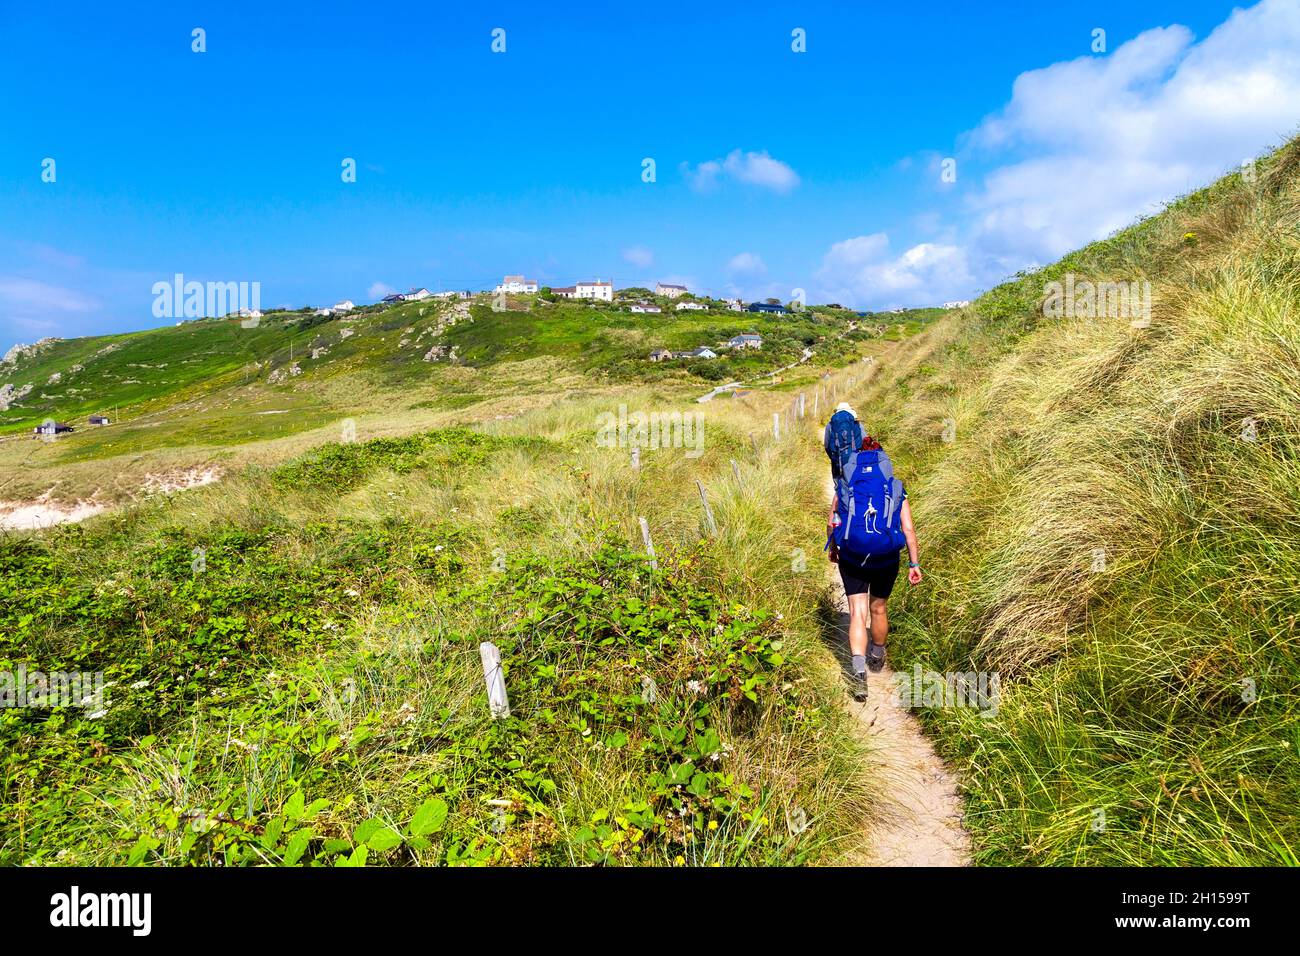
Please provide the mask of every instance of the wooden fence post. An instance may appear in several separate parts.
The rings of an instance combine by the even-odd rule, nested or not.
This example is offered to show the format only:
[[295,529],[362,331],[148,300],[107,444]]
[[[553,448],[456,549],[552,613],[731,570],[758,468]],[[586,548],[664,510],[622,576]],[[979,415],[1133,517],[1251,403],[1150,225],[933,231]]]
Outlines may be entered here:
[[640,446],[634,446],[631,450],[631,465],[634,471],[639,472],[640,462]]
[[645,517],[639,517],[639,522],[643,537],[644,545],[648,556],[650,560],[650,566],[654,571],[658,568],[656,556],[652,541],[648,523]]
[[735,459],[730,459],[730,462],[735,480],[742,493],[744,488],[738,464]]
[[499,649],[492,642],[483,642],[479,646],[485,681],[487,686],[490,710],[493,718],[502,718],[511,716]]
[[696,483],[702,503],[708,527],[711,536],[716,536],[717,532],[717,526],[709,503],[704,485],[697,478]]
[[780,440],[780,414],[775,412],[773,414],[773,429],[774,439],[778,441]]

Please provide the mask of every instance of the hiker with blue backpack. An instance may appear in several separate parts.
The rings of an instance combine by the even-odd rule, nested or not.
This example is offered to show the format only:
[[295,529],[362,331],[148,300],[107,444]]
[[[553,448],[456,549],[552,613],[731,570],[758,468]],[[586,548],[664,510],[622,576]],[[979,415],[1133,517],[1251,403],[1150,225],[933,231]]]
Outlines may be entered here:
[[[840,402],[825,429],[824,446],[831,463],[835,497],[828,521],[827,549],[832,562],[838,563],[850,611],[849,639],[854,697],[860,701],[867,698],[867,669],[878,671],[883,667],[888,629],[887,602],[899,573],[901,550],[906,546],[909,556],[908,581],[914,586],[922,580],[917,541],[904,485],[894,474],[891,460],[877,440],[864,433],[851,406]],[[868,648],[868,619],[871,641]]]

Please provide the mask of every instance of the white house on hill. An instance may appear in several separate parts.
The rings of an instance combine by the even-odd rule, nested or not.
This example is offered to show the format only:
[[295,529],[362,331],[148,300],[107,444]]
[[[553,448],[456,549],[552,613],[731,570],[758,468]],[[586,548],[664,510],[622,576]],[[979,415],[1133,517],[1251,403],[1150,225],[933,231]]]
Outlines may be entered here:
[[602,282],[598,279],[593,282],[579,282],[575,286],[565,287],[551,287],[552,293],[561,298],[576,299],[591,299],[612,302],[613,296],[612,282]]
[[345,312],[353,310],[356,306],[352,300],[343,300],[332,305],[331,311],[336,312]]
[[632,304],[631,308],[631,312],[636,313],[662,313],[661,307],[651,303],[637,302]]
[[612,282],[601,282],[598,277],[594,282],[578,282],[574,288],[573,298],[580,299],[589,299],[612,302],[613,296]]
[[687,286],[680,285],[661,283],[657,283],[656,288],[656,295],[664,296],[670,298],[676,298],[688,292]]
[[523,294],[521,293],[536,293],[539,287],[536,280],[526,278],[522,275],[506,275],[501,283],[492,291],[497,294],[502,293]]
[[677,304],[675,308],[679,311],[686,310],[705,310],[709,307],[703,303],[695,301],[686,301]]

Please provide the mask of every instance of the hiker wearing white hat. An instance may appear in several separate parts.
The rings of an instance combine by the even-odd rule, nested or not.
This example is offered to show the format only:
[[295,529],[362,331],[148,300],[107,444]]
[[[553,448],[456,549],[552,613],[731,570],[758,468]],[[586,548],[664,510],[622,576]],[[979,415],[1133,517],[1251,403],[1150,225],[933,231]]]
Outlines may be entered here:
[[860,701],[867,698],[867,670],[878,671],[883,667],[888,629],[887,602],[899,573],[900,553],[905,546],[909,554],[908,581],[914,586],[922,581],[918,546],[904,483],[895,477],[892,462],[878,441],[865,433],[848,403],[840,403],[826,427],[824,445],[831,462],[835,496],[829,517],[827,546],[831,561],[838,564],[849,607],[849,644],[854,697]]

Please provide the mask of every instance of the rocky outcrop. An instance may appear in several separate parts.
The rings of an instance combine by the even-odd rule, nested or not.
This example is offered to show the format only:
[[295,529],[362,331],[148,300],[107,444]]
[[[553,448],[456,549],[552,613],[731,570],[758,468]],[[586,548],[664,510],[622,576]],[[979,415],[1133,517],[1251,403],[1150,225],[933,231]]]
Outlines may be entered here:
[[16,365],[20,360],[31,357],[48,347],[63,340],[56,337],[45,337],[29,345],[20,343],[11,347],[0,360],[0,365]]
[[6,411],[13,405],[17,403],[32,391],[32,384],[15,387],[11,382],[0,386],[0,411]]

